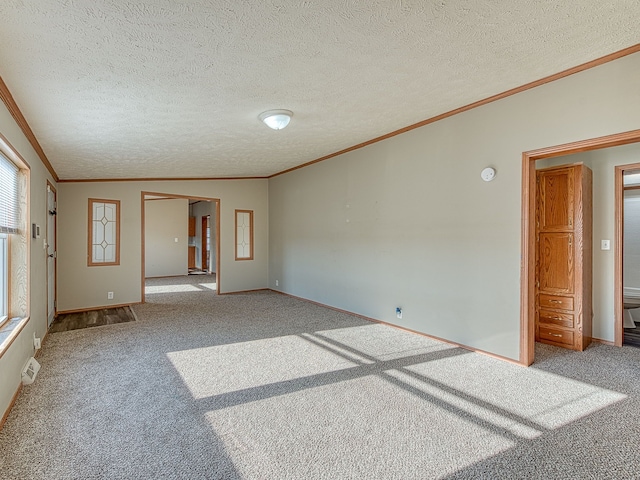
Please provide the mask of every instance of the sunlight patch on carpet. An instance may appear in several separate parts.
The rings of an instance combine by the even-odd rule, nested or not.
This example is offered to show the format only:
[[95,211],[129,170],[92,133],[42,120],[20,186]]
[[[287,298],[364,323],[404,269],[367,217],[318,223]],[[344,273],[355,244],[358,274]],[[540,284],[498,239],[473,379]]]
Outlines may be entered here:
[[[561,427],[625,399],[626,395],[566,377],[530,368],[525,376],[508,364],[487,357],[475,356],[471,358],[462,357],[444,359],[435,367],[427,363],[419,365],[407,367],[408,371],[430,388],[433,386],[453,392],[458,392],[493,410],[503,412],[507,415],[516,415],[526,424],[540,431],[552,430]],[[532,438],[526,433],[522,438]]]
[[[225,443],[226,452],[247,478],[278,478],[277,472],[287,471],[286,478],[330,478],[324,475],[328,464],[340,471],[349,471],[349,478],[394,478],[373,473],[380,467],[395,472],[412,459],[420,458],[423,476],[416,474],[414,478],[437,478],[431,472],[438,471],[438,479],[459,469],[514,448],[516,440],[489,424],[483,425],[473,417],[451,409],[446,403],[426,401],[415,394],[410,387],[390,382],[382,376],[372,375],[292,392],[286,395],[236,405],[229,409],[206,412],[204,417]],[[241,438],[251,438],[252,455],[259,455],[263,463],[273,469],[270,475],[252,470],[252,462],[246,462],[244,450],[239,449],[234,435],[228,435],[229,430]],[[281,431],[290,429],[292,433],[284,436]]]
[[335,329],[315,332],[314,336],[336,345],[337,344],[348,345],[350,349],[367,358],[378,360],[391,360],[432,351],[436,351],[450,349],[451,345],[420,335],[408,335],[406,331],[388,326],[389,325],[371,323],[371,324],[354,327]]
[[145,294],[149,295],[150,294],[181,293],[179,292],[197,292],[203,290],[193,285],[185,284],[177,284],[175,285],[168,285],[146,286],[145,289]]
[[319,374],[351,368],[357,364],[297,336],[285,336],[167,353],[168,358],[195,399],[218,395],[270,385]]

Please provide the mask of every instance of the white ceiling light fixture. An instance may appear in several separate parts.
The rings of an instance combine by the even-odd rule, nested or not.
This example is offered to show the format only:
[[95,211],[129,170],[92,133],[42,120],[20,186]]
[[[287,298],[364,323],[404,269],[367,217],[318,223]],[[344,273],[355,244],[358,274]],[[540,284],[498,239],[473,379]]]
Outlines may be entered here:
[[272,110],[266,111],[260,114],[258,118],[263,122],[270,128],[276,130],[280,130],[285,128],[289,123],[293,114],[290,110],[278,109],[276,110]]

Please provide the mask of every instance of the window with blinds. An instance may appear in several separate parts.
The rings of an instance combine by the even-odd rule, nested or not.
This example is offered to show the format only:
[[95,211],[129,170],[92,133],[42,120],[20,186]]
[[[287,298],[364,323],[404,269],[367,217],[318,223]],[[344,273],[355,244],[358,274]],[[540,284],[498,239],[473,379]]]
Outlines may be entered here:
[[7,158],[0,154],[0,233],[9,234],[14,234],[19,233],[20,228],[19,221],[19,187],[18,176],[19,170],[17,166]]
[[9,306],[9,273],[9,235],[19,233],[19,183],[18,179],[19,169],[15,164],[1,154],[0,155],[0,327],[9,319],[10,304]]

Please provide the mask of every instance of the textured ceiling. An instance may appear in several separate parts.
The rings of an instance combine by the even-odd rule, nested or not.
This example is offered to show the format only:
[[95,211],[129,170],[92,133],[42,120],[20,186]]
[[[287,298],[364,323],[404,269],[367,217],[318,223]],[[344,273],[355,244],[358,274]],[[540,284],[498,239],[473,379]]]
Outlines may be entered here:
[[[142,1],[68,0],[1,0],[0,5],[0,74],[61,179],[172,177],[266,176],[299,165],[439,114],[640,43],[640,0],[525,1],[457,0],[325,0],[321,2],[298,0],[146,0]],[[286,130],[271,131],[256,119],[261,111],[280,107],[294,111],[292,122]]]

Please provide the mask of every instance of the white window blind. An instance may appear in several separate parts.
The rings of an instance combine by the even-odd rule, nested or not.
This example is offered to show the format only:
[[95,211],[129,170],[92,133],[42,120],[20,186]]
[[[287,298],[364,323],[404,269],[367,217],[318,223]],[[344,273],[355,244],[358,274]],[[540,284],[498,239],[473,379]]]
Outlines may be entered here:
[[0,233],[9,233],[7,234],[19,233],[19,216],[18,177],[19,169],[15,164],[0,154]]

